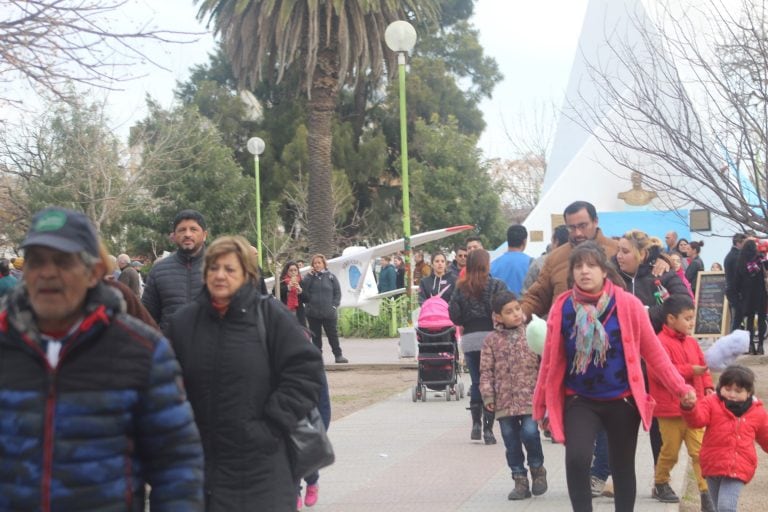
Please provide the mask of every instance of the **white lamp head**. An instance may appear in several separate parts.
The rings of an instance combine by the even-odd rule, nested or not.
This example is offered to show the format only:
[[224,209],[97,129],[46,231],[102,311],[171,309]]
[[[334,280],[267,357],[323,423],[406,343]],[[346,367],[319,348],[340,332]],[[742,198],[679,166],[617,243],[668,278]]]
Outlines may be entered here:
[[263,153],[265,149],[265,143],[262,138],[256,137],[251,137],[247,142],[247,150],[253,155],[257,156]]
[[414,48],[417,38],[416,30],[411,24],[405,21],[400,20],[392,22],[388,25],[385,31],[385,41],[388,47],[393,51],[398,53],[403,52],[408,53]]

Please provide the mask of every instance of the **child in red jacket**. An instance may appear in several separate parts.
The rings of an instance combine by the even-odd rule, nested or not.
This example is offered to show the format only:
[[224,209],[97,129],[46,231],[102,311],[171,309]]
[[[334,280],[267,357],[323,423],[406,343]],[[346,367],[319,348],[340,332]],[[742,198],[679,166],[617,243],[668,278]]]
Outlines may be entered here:
[[749,368],[739,365],[731,365],[721,374],[717,387],[717,392],[696,403],[691,410],[681,410],[686,422],[693,428],[706,428],[700,454],[701,470],[709,485],[709,491],[718,512],[736,512],[741,488],[753,478],[757,464],[757,455],[754,445],[755,441],[768,453],[768,416],[761,401],[754,397],[754,374]]
[[[702,475],[699,460],[699,454],[704,433],[703,429],[689,427],[682,417],[679,406],[679,399],[662,385],[649,365],[648,369],[651,396],[658,402],[653,414],[658,420],[662,440],[662,444],[655,470],[653,497],[662,502],[676,503],[680,500],[669,484],[671,471],[677,462],[681,446],[685,443],[697,481],[701,499],[701,510],[706,512],[715,510],[709,494],[707,482]],[[688,384],[694,387],[698,401],[715,391],[711,376],[706,364],[704,355],[696,339],[689,335],[693,329],[695,314],[693,302],[689,296],[677,294],[668,297],[661,308],[666,322],[658,336],[669,355],[671,361]]]

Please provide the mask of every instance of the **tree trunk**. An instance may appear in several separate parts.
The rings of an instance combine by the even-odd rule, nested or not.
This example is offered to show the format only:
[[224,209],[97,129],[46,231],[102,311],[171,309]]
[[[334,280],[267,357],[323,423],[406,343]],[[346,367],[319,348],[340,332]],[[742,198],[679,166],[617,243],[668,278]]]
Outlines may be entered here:
[[312,83],[311,98],[308,103],[308,135],[309,169],[308,213],[309,233],[308,233],[310,253],[321,253],[329,257],[334,255],[334,238],[335,224],[333,216],[332,167],[332,141],[331,124],[338,98],[338,55],[326,48],[318,51],[318,63]]

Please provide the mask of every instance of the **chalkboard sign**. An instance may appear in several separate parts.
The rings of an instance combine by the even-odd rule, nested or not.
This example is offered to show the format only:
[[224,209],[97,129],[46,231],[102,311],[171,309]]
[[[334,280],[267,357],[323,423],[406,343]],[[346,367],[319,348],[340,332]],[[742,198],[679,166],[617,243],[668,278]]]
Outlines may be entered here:
[[729,328],[728,315],[728,304],[725,294],[726,281],[724,272],[699,272],[697,278],[695,301],[696,308],[694,333],[694,337],[719,337],[725,334]]

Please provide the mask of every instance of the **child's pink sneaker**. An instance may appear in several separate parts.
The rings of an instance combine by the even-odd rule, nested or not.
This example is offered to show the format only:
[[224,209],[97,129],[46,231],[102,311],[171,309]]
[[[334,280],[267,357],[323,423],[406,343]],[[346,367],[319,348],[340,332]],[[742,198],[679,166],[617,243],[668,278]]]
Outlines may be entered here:
[[303,507],[303,503],[301,495],[300,494],[297,498],[296,510],[299,511],[301,511]]
[[319,486],[316,484],[312,485],[308,485],[306,491],[304,500],[304,504],[308,507],[312,507],[317,503],[319,496]]

